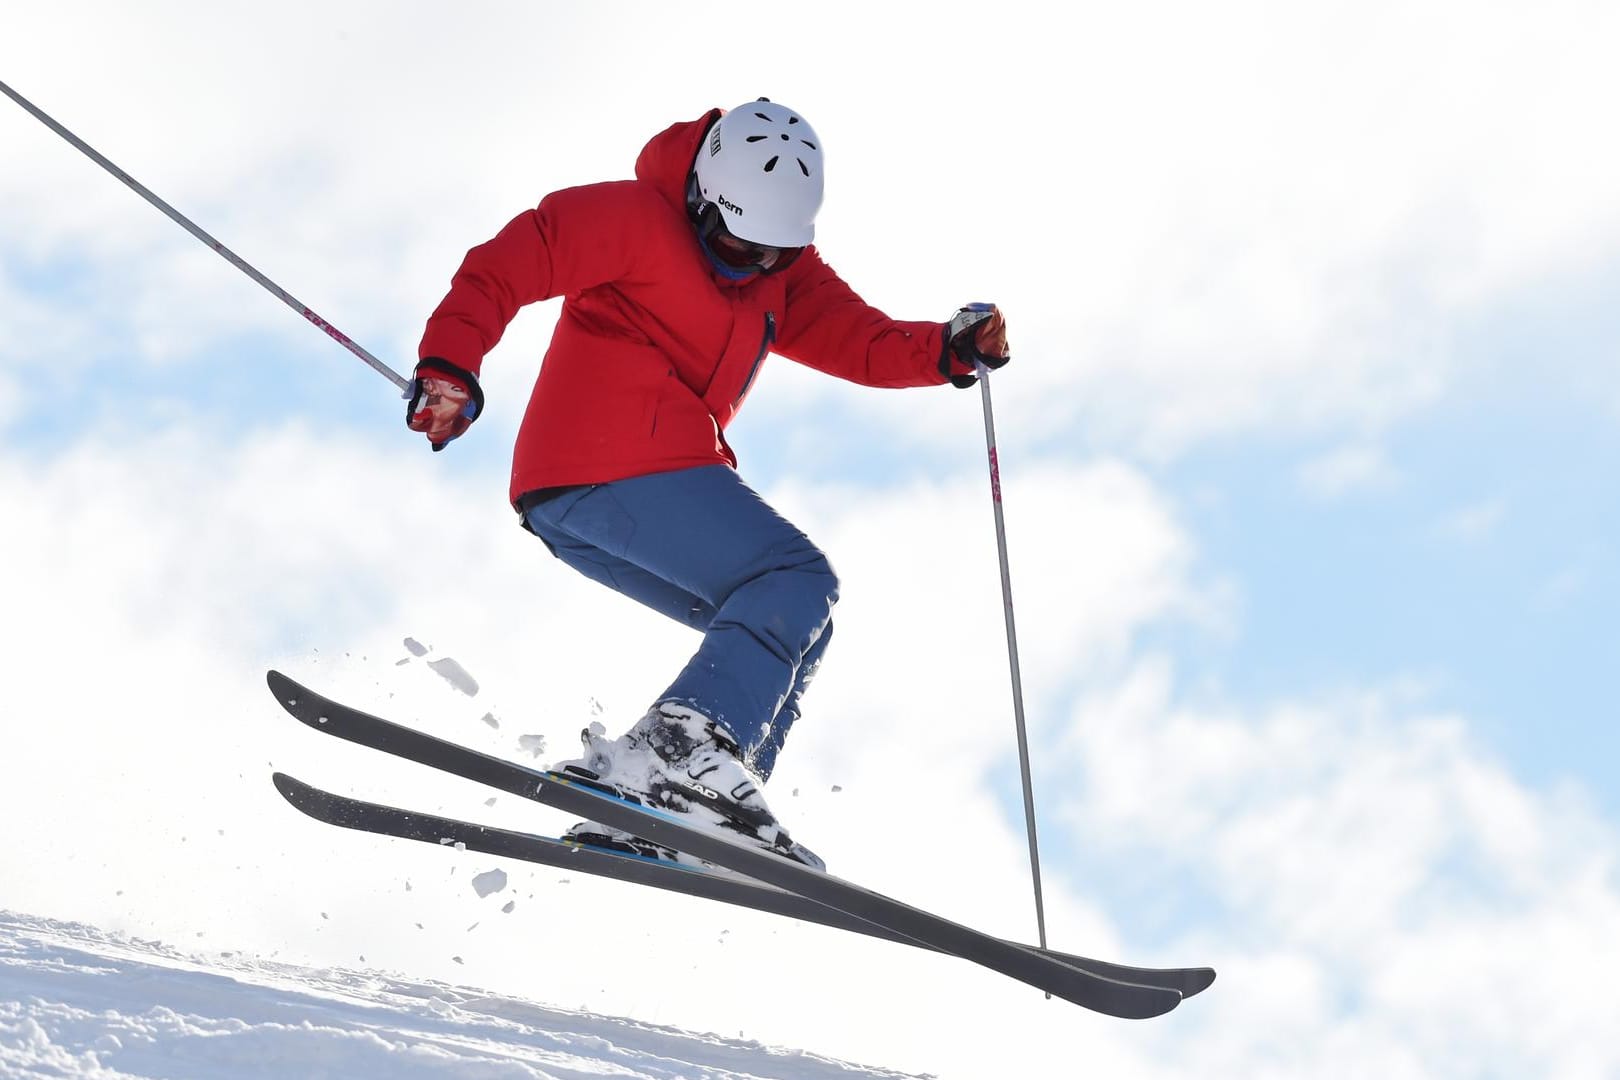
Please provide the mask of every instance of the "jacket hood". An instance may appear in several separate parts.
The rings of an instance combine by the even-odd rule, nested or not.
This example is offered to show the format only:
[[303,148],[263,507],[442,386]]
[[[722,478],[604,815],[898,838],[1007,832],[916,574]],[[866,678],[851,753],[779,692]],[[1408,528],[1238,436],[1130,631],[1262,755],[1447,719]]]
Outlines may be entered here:
[[695,120],[676,123],[653,137],[642,150],[636,162],[635,173],[637,179],[650,185],[684,215],[686,204],[686,183],[693,166],[704,135],[712,123],[723,114],[717,107]]

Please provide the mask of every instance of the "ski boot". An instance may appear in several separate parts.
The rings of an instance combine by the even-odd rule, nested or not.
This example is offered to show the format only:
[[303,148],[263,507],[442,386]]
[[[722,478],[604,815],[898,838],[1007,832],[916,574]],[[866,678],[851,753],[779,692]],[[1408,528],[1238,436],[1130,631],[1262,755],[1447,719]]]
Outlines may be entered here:
[[[632,801],[691,816],[694,824],[727,829],[774,853],[825,870],[825,862],[789,836],[764,801],[757,776],[743,762],[739,745],[727,730],[690,708],[667,702],[654,706],[630,731],[616,740],[606,740],[596,724],[582,732],[585,757],[558,765],[557,770],[605,785]],[[602,827],[590,822],[573,827],[600,834]]]

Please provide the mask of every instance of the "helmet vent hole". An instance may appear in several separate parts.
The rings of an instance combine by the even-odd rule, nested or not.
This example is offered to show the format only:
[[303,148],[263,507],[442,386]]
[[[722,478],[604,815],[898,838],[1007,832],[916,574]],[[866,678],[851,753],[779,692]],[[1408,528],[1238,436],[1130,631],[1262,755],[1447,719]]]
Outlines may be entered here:
[[796,159],[799,166],[804,176],[809,177],[810,175],[810,171],[805,163],[802,159]]
[[790,116],[787,122],[791,125],[799,122],[799,117],[795,116]]
[[751,135],[746,137],[745,142],[752,143],[762,141],[768,137],[764,135]]
[[768,173],[773,171],[780,158],[777,156],[773,156],[764,164],[763,171]]
[[756,111],[754,115],[760,119],[768,123],[771,122],[771,118],[762,112]]

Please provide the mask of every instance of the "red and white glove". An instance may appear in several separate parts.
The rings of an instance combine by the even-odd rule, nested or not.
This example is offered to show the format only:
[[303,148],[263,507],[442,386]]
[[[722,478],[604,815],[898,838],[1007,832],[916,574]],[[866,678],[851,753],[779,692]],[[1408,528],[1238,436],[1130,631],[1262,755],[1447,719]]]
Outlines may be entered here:
[[1004,366],[1010,360],[1005,321],[995,304],[975,303],[960,308],[946,325],[940,367],[941,374],[959,388],[967,388],[976,384],[978,364],[992,370]]
[[475,374],[437,357],[428,357],[419,362],[408,390],[407,425],[411,430],[424,433],[436,452],[466,431],[483,411],[484,397]]

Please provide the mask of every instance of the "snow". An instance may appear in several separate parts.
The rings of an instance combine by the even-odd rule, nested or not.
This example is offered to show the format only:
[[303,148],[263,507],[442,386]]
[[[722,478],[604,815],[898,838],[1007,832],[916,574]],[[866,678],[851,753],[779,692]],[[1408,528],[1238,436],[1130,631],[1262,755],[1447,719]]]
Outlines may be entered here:
[[472,881],[473,886],[479,898],[483,898],[494,893],[502,891],[507,887],[508,881],[506,873],[498,868],[475,875]]
[[852,1065],[810,1053],[497,996],[475,989],[359,969],[313,969],[230,956],[203,957],[77,924],[0,911],[0,1077],[186,1078],[309,1076],[583,1080],[590,1077],[822,1080],[916,1075]]
[[[453,657],[441,657],[436,659],[425,660],[426,666],[441,677],[455,689],[469,697],[475,697],[480,692],[479,682]],[[396,666],[408,664],[412,658],[423,658],[433,651],[431,646],[424,645],[416,637],[408,636],[402,641],[410,655],[398,661]],[[497,727],[492,714],[485,714],[485,722]]]
[[452,658],[446,657],[426,662],[428,667],[447,681],[456,689],[470,697],[478,695],[479,684],[461,664]]

